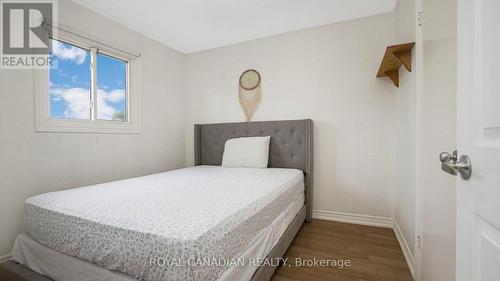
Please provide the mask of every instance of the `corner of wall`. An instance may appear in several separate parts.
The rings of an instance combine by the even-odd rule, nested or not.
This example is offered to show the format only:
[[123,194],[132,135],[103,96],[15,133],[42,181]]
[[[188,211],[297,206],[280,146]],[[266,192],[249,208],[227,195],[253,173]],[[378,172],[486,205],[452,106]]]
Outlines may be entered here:
[[415,279],[415,259],[410,247],[396,219],[395,218],[393,229],[395,233],[397,239],[402,250],[404,256],[409,268],[412,275]]

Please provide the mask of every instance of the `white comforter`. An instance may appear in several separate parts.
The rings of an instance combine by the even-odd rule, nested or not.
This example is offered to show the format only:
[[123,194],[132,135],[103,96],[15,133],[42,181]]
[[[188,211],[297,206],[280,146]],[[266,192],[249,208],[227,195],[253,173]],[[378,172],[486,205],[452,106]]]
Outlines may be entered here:
[[[87,260],[111,270],[117,270],[143,280],[215,280],[228,266],[188,265],[188,261],[204,259],[236,258],[258,238],[260,232],[280,214],[304,189],[302,171],[290,169],[266,169],[226,168],[211,166],[200,166],[147,176],[69,190],[42,194],[26,200],[25,222],[28,234],[43,245],[61,252]],[[151,260],[160,258],[180,260],[181,266],[151,266]]]

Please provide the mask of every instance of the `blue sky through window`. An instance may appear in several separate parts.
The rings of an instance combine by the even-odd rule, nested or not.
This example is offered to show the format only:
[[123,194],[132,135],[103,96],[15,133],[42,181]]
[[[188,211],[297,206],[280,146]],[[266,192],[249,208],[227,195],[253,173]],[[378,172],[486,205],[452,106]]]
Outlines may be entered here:
[[50,70],[50,117],[55,118],[80,119],[90,119],[90,52],[86,50],[67,44],[58,41],[52,40],[53,48],[51,53],[51,57],[54,63]]
[[98,119],[126,121],[126,101],[125,97],[126,89],[126,72],[127,62],[98,53],[97,56],[97,68],[98,102]]
[[[91,86],[90,73],[90,51],[65,43],[53,40],[53,49],[51,53],[51,57],[54,62],[50,70],[50,118],[78,119],[90,119],[90,90]],[[98,119],[105,120],[126,121],[126,82],[127,62],[98,53],[97,58],[97,115]]]

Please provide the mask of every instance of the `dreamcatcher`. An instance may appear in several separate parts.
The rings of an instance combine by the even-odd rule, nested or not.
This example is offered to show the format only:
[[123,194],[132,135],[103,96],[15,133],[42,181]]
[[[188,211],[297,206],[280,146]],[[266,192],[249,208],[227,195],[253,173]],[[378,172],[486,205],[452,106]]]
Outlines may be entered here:
[[240,104],[246,117],[246,121],[249,122],[252,118],[257,109],[260,104],[261,100],[261,76],[256,70],[252,69],[248,69],[242,73],[239,79],[239,98]]

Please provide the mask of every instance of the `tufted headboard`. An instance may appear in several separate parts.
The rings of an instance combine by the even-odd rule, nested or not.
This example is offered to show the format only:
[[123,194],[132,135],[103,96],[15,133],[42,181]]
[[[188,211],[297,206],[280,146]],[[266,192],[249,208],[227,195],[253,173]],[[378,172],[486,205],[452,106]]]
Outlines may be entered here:
[[232,123],[204,124],[194,124],[195,165],[221,165],[225,141],[229,139],[238,137],[261,136],[271,136],[269,156],[269,167],[274,168],[295,168],[303,171],[305,180],[306,221],[310,222],[312,215],[313,166],[313,122],[309,119],[303,120],[269,121]]

